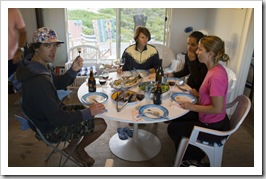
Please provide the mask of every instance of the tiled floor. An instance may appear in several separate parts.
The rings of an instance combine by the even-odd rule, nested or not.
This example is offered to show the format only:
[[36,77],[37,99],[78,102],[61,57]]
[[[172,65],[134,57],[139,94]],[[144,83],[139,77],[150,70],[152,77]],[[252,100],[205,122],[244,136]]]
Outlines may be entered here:
[[[19,128],[19,122],[14,118],[14,114],[20,114],[19,107],[16,103],[18,98],[19,98],[17,94],[9,94],[9,106],[8,134],[8,167],[30,167],[57,166],[59,155],[54,155],[48,163],[45,163],[45,159],[51,150],[42,142],[38,141],[34,136],[33,131],[21,131]],[[114,159],[114,167],[172,167],[173,165],[175,154],[173,142],[169,138],[166,131],[167,127],[167,124],[163,123],[144,125],[140,125],[140,129],[144,129],[151,132],[156,135],[157,135],[161,142],[162,146],[161,150],[158,156],[148,161],[140,162],[128,162],[120,159],[113,155],[109,148],[108,144],[111,137],[115,134],[118,127],[130,127],[124,123],[106,120],[108,127],[105,133],[96,141],[86,148],[86,150],[96,161],[93,167],[103,167],[107,158]],[[225,167],[254,167],[254,141],[253,106],[247,118],[237,132],[233,134],[225,145],[222,166]],[[66,103],[79,103],[74,90],[70,97],[65,100]],[[68,162],[67,166],[75,166],[72,162]]]

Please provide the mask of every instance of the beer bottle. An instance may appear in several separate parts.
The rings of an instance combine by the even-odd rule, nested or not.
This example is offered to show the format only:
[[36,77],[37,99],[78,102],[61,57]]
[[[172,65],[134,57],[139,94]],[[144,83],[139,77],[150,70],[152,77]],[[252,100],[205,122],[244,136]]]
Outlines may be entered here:
[[156,71],[156,80],[158,83],[162,83],[162,78],[163,80],[164,74],[162,64],[162,59],[159,59],[159,66],[157,70]]
[[88,84],[89,92],[96,92],[96,81],[93,74],[93,70],[90,70],[90,76],[88,80]]
[[157,105],[160,105],[162,101],[161,97],[162,93],[161,85],[158,81],[157,87],[154,93],[153,103]]

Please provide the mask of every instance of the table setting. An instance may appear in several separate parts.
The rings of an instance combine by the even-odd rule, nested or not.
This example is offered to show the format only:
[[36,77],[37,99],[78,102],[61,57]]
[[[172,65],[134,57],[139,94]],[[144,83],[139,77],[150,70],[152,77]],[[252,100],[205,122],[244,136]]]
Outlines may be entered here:
[[[153,78],[148,74],[141,76],[139,71],[131,70],[133,71],[127,71],[120,75],[115,72],[111,72],[108,77],[113,79],[106,85],[104,93],[102,90],[102,86],[97,85],[95,95],[88,93],[88,87],[85,81],[79,88],[78,97],[83,105],[88,106],[95,100],[98,102],[103,103],[107,111],[96,116],[106,119],[126,123],[133,123],[132,137],[125,138],[121,140],[122,129],[111,137],[109,144],[110,150],[119,158],[130,161],[143,161],[151,159],[158,154],[161,148],[161,144],[159,138],[155,135],[148,131],[137,128],[139,124],[149,124],[168,121],[182,116],[189,111],[184,109],[179,106],[179,102],[186,101],[197,102],[197,99],[191,95],[188,91],[191,88],[181,80],[177,78],[168,78],[164,79],[162,89],[163,89],[161,105],[153,104],[152,96],[156,86],[155,78]],[[178,86],[186,90],[185,92],[179,89]],[[169,82],[175,82],[174,85],[170,85]],[[129,81],[122,81],[128,77]]]

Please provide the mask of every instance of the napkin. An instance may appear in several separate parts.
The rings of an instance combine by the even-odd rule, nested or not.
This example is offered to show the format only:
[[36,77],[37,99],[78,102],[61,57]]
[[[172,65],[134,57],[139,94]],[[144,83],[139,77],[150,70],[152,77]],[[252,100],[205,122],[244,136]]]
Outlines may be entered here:
[[141,117],[137,118],[137,117],[139,114],[139,110],[135,108],[133,110],[132,108],[132,113],[133,121],[142,121],[143,118]]
[[177,102],[173,101],[170,103],[170,108],[175,109],[177,109],[182,108],[180,106]]

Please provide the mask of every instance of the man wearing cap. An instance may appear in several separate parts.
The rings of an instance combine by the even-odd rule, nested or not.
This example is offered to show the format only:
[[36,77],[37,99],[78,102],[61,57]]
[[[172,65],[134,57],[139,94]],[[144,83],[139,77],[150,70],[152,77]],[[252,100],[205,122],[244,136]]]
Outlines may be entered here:
[[63,42],[59,40],[55,31],[47,27],[43,27],[35,31],[29,49],[31,55],[26,56],[21,62],[16,72],[16,77],[22,84],[22,104],[24,111],[34,122],[40,129],[47,139],[52,142],[71,140],[70,144],[63,150],[69,154],[77,140],[77,138],[83,136],[72,156],[77,161],[86,166],[92,166],[95,162],[93,158],[89,156],[85,150],[86,147],[100,136],[105,130],[107,126],[103,118],[94,118],[94,116],[100,113],[103,113],[105,109],[104,105],[99,103],[91,105],[90,108],[85,108],[81,105],[69,106],[64,105],[59,99],[56,90],[64,89],[74,81],[77,74],[83,65],[83,60],[80,56],[76,57],[70,69],[64,75],[56,75],[50,68],[49,63],[55,62],[54,61],[57,49]]

